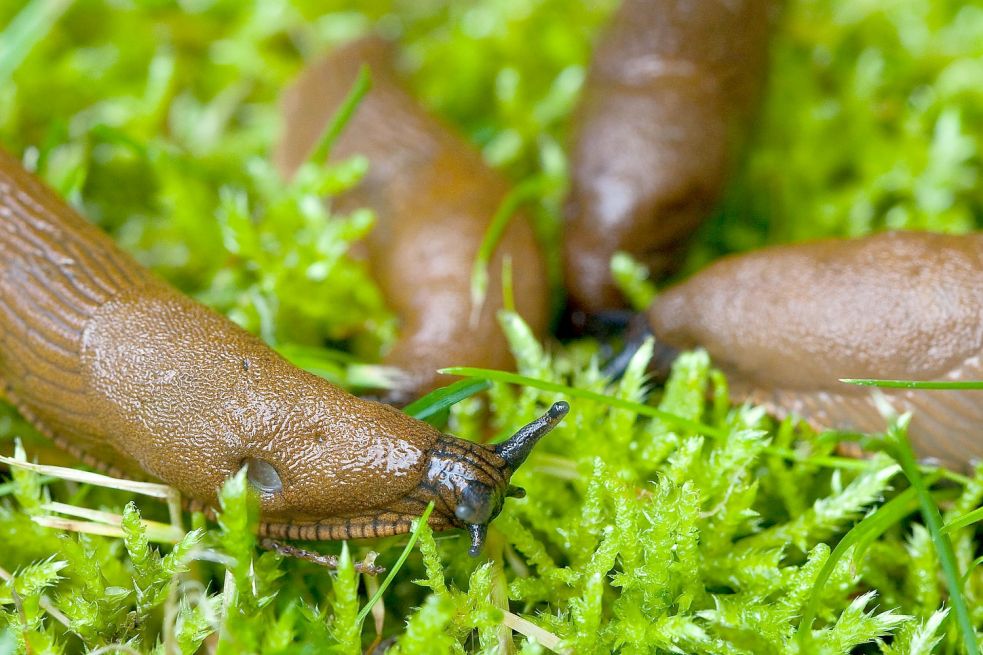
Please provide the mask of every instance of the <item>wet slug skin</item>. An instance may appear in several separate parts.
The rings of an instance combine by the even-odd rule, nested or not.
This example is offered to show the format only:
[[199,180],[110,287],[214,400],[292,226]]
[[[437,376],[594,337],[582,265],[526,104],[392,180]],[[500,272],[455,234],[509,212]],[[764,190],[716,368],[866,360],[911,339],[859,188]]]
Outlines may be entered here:
[[[910,232],[891,232],[850,240],[832,240],[773,247],[720,260],[683,283],[661,294],[648,311],[649,324],[659,341],[677,348],[704,347],[728,376],[735,398],[762,403],[780,415],[795,413],[822,427],[877,432],[886,426],[868,389],[839,383],[840,378],[940,380],[983,380],[983,234],[958,236]],[[882,390],[897,412],[913,411],[910,435],[919,453],[958,468],[983,455],[983,391]]]
[[479,549],[488,523],[500,511],[505,497],[517,493],[508,481],[536,441],[560,421],[567,411],[566,403],[556,403],[548,413],[499,446],[486,446],[454,438],[389,406],[359,398],[288,363],[258,339],[219,314],[181,294],[136,263],[5,152],[0,149],[0,389],[34,426],[89,465],[117,475],[159,479],[201,505],[215,506],[217,491],[225,479],[246,466],[248,479],[259,494],[262,513],[261,534],[281,539],[341,539],[384,536],[404,532],[432,499],[436,506],[429,523],[436,529],[465,528],[471,532],[474,552]]
[[571,304],[580,311],[595,313],[625,306],[610,274],[610,258],[618,251],[628,252],[659,276],[679,260],[678,249],[716,205],[727,179],[734,149],[743,139],[760,92],[766,68],[769,27],[776,3],[766,0],[703,1],[677,0],[623,0],[596,48],[579,104],[574,114],[571,158],[571,189],[568,199],[565,244],[565,276]]
[[366,241],[368,262],[376,282],[401,321],[399,339],[383,361],[406,372],[408,378],[400,391],[411,398],[451,381],[435,372],[453,364],[511,370],[515,363],[495,315],[503,307],[502,272],[506,257],[511,265],[512,294],[518,312],[536,335],[543,335],[548,324],[549,288],[544,260],[526,215],[520,213],[513,218],[499,241],[488,266],[489,279],[486,300],[474,321],[470,291],[471,270],[485,235],[509,188],[507,181],[484,163],[478,150],[420,106],[401,85],[391,67],[389,45],[379,38],[366,38],[344,45],[305,69],[283,96],[283,132],[274,153],[275,164],[287,178],[310,156],[330,119],[342,104],[364,64],[371,69],[372,85],[331,150],[332,162],[361,154],[369,160],[369,172],[355,189],[331,201],[333,209],[371,208],[378,221]]

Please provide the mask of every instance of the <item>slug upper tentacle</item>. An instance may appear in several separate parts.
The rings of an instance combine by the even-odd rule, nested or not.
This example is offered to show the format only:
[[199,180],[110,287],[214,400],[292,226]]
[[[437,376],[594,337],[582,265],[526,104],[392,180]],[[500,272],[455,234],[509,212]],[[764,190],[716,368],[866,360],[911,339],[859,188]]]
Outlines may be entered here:
[[[500,512],[518,457],[446,435],[392,407],[352,396],[333,384],[293,366],[259,340],[219,314],[185,297],[141,267],[7,154],[0,149],[0,378],[6,381],[5,393],[29,421],[85,462],[120,475],[164,481],[201,506],[215,506],[218,489],[227,478],[243,468],[259,496],[263,522],[259,531],[272,538],[343,539],[405,533],[431,500],[437,503],[429,521],[436,529],[483,526]],[[565,411],[558,403],[548,415],[508,443],[521,450],[552,427]]]
[[569,404],[563,401],[553,404],[546,414],[520,430],[508,440],[496,446],[494,450],[508,465],[513,470],[517,469],[528,457],[536,443],[559,423],[569,411]]
[[[728,376],[734,398],[749,398],[782,415],[794,413],[824,427],[871,432],[883,430],[885,423],[868,389],[842,384],[840,378],[940,380],[983,379],[983,233],[960,236],[909,232],[890,232],[853,240],[832,240],[776,247],[720,260],[685,282],[660,294],[647,313],[656,338],[676,348],[704,347]],[[963,467],[969,458],[983,456],[983,391],[882,390],[883,395],[899,412],[914,412],[909,432],[919,454],[937,458],[950,466]]]

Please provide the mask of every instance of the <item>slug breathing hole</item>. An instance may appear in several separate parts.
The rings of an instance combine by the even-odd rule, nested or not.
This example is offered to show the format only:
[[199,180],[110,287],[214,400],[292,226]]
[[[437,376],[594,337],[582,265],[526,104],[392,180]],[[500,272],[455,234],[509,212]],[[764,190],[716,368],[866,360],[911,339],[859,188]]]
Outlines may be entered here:
[[282,491],[282,482],[279,474],[275,468],[267,462],[253,458],[246,458],[243,463],[247,468],[247,480],[259,491],[265,493],[276,493]]

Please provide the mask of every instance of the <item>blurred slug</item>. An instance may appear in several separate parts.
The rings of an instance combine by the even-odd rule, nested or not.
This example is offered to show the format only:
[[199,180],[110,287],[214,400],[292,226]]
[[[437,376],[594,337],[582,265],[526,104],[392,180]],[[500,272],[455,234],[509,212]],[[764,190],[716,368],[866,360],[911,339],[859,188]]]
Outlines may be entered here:
[[645,264],[656,277],[671,267],[684,241],[716,205],[726,181],[733,147],[749,122],[765,72],[771,0],[624,0],[597,46],[574,121],[571,157],[571,190],[568,198],[565,249],[565,276],[571,305],[575,310],[593,315],[625,305],[610,273],[610,261],[615,252],[624,250]]
[[[959,236],[909,232],[890,232],[853,240],[832,240],[776,247],[724,259],[656,298],[647,315],[658,341],[676,348],[704,347],[729,377],[734,397],[764,404],[780,415],[795,413],[820,427],[876,432],[886,427],[869,389],[838,383],[839,378],[942,380],[983,379],[983,234]],[[885,390],[881,391],[897,412],[914,412],[909,432],[918,453],[962,469],[970,458],[983,456],[983,391]]]
[[350,43],[308,68],[288,90],[283,99],[284,132],[274,155],[275,164],[287,178],[309,157],[329,121],[344,100],[364,62],[371,67],[373,84],[333,147],[329,158],[335,162],[358,154],[366,156],[371,168],[358,187],[332,202],[336,209],[370,207],[378,221],[367,241],[367,256],[374,278],[401,321],[400,337],[383,361],[408,373],[402,392],[409,398],[450,382],[436,374],[436,369],[456,364],[509,370],[515,364],[495,314],[502,306],[502,265],[506,256],[511,260],[513,293],[517,311],[536,334],[541,335],[548,324],[549,290],[544,260],[526,216],[515,216],[502,236],[490,263],[486,300],[476,321],[472,319],[470,284],[472,266],[491,220],[510,187],[506,181],[486,165],[476,149],[426,111],[401,87],[391,67],[388,43],[372,37]]
[[218,487],[243,467],[262,504],[261,534],[268,537],[313,540],[376,537],[406,532],[431,500],[436,504],[429,523],[436,529],[463,528],[470,530],[474,555],[479,551],[489,522],[500,512],[505,497],[522,494],[508,480],[536,442],[561,420],[569,407],[562,401],[501,445],[487,446],[449,436],[389,406],[357,398],[326,381],[289,364],[259,340],[219,314],[187,298],[142,268],[7,154],[0,149],[0,389],[36,428],[89,465],[118,475],[157,478],[197,502],[214,508]]

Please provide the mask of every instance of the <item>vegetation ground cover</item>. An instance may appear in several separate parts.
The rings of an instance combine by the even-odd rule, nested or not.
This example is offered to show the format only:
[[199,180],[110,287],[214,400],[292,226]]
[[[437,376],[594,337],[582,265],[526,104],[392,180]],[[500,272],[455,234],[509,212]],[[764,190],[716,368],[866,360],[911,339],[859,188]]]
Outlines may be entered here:
[[[450,408],[425,403],[414,409],[463,438],[500,439],[560,397],[572,401],[572,411],[515,478],[529,493],[495,520],[483,558],[468,558],[466,538],[418,528],[412,550],[406,537],[321,548],[342,557],[338,573],[257,550],[250,528],[256,517],[240,477],[226,485],[219,523],[178,524],[153,486],[123,492],[14,464],[0,484],[0,652],[159,652],[356,653],[395,637],[391,652],[963,653],[968,624],[983,627],[983,581],[973,523],[953,523],[983,501],[983,466],[970,473],[920,470],[904,457],[903,420],[864,443],[889,451],[863,461],[836,455],[837,436],[769,417],[760,407],[730,404],[726,380],[701,351],[683,355],[664,387],[645,378],[646,348],[617,383],[600,374],[598,342],[539,343],[514,314],[501,320],[517,358],[519,378],[472,370],[472,383]],[[557,275],[556,239],[566,181],[565,134],[594,40],[616,2],[604,1],[258,0],[32,0],[0,4],[0,140],[136,257],[185,291],[222,311],[307,368],[354,388],[378,377],[373,365],[398,325],[362,264],[347,253],[372,228],[372,213],[332,214],[315,198],[343,192],[366,171],[359,158],[283,183],[267,159],[277,132],[277,96],[307,58],[372,28],[399,40],[402,72],[423,102],[460,128],[523,191]],[[944,0],[789,0],[775,34],[767,95],[749,151],[720,210],[698,234],[685,270],[693,270],[723,253],[814,236],[857,235],[889,226],[961,232],[980,227],[983,101],[983,6]],[[7,407],[0,410],[0,447],[24,461],[52,456],[45,442]],[[395,574],[387,588],[351,567],[372,549]],[[653,290],[628,260],[617,269],[634,302],[643,303]],[[62,529],[67,523],[103,526],[99,535]]]

